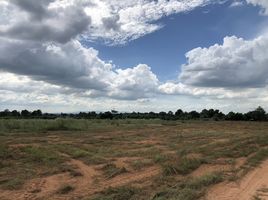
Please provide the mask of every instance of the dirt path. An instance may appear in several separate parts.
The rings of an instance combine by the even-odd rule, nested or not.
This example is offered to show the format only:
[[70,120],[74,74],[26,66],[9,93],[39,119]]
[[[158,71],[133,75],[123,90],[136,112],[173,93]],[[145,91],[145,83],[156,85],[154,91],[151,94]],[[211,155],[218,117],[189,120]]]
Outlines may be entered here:
[[[157,175],[161,172],[160,167],[156,166],[149,167],[142,170],[141,171],[125,173],[117,176],[111,179],[107,179],[102,175],[101,171],[97,170],[98,166],[89,166],[85,164],[80,160],[70,159],[69,164],[73,166],[77,172],[80,172],[82,176],[73,177],[68,173],[64,173],[42,178],[33,179],[25,184],[22,190],[12,191],[0,190],[0,200],[11,200],[15,199],[20,200],[41,200],[45,199],[47,200],[51,199],[55,200],[78,199],[85,197],[90,196],[96,193],[104,190],[110,187],[117,187],[125,185],[131,183],[147,180],[152,177]],[[67,194],[59,194],[58,192],[61,187],[67,185],[74,186],[74,190]]]
[[258,167],[252,171],[244,177],[237,183],[231,182],[233,183],[222,183],[215,186],[211,188],[208,192],[206,199],[209,200],[252,200],[253,196],[257,196],[262,200],[268,200],[268,160],[264,162]]
[[56,193],[60,186],[70,181],[68,180],[69,178],[67,173],[65,174],[59,174],[43,178],[40,178],[34,179],[30,181],[25,184],[22,190],[11,191],[9,190],[0,190],[0,199],[3,200],[11,200],[15,199],[20,200],[29,200],[42,199],[46,199],[48,198],[55,193]]
[[117,176],[112,179],[106,181],[101,184],[100,184],[103,189],[110,187],[116,187],[125,185],[129,183],[140,181],[144,180],[157,175],[160,173],[160,168],[156,166],[152,166],[145,169],[144,170],[131,173],[124,174]]

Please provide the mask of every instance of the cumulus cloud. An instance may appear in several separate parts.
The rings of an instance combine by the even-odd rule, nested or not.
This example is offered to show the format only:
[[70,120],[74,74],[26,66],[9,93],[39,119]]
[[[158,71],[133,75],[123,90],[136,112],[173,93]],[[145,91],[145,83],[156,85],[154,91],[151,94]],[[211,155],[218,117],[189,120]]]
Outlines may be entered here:
[[93,89],[102,89],[106,87],[112,68],[111,64],[104,62],[98,58],[98,52],[91,48],[87,49],[81,46],[81,44],[77,41],[71,41],[63,45],[59,44],[51,43],[42,44],[34,42],[29,42],[0,39],[0,69],[17,74],[27,75],[36,80],[42,80],[47,82],[76,88]]
[[89,35],[85,35],[85,37],[93,40],[98,39],[104,40],[108,44],[114,45],[115,44],[123,44],[127,42],[138,38],[155,31],[163,27],[162,24],[156,22],[163,17],[171,15],[171,14],[187,12],[192,10],[197,7],[204,6],[210,3],[217,3],[221,1],[217,0],[215,1],[207,0],[161,0],[157,1],[147,0],[136,0],[132,1],[126,0],[106,0],[102,1],[98,0],[94,0],[95,6],[89,7],[85,9],[87,14],[92,18],[92,28]]
[[216,44],[208,48],[196,48],[186,53],[187,63],[182,66],[182,71],[180,75],[180,80],[185,84],[200,87],[216,87],[239,88],[244,88],[265,87],[268,82],[268,69],[267,65],[268,61],[268,39],[267,35],[264,35],[252,40],[245,40],[234,36],[230,37],[225,37],[222,45]]
[[[63,43],[65,43],[72,39],[73,39],[80,35],[84,32],[88,30],[91,23],[91,19],[78,4],[64,7],[54,7],[50,8],[49,5],[56,0],[44,0],[40,1],[28,0],[13,0],[8,4],[2,4],[2,9],[0,5],[0,10],[3,10],[8,19],[8,21],[4,24],[0,25],[0,36],[5,37],[18,39],[23,40],[32,40],[45,42],[46,41],[53,41]],[[13,15],[10,13],[18,13],[18,15]]]
[[[204,97],[208,97],[214,99],[243,99],[256,98],[260,96],[265,96],[266,98],[268,94],[267,92],[263,92],[263,88],[256,89],[248,88],[238,89],[220,88],[216,88],[210,87],[212,88],[204,87],[198,87],[186,85],[182,83],[176,83],[169,82],[159,85],[159,91],[164,94],[175,95],[184,95],[197,97],[201,98]],[[265,89],[266,90],[267,86]]]
[[0,40],[0,68],[4,71],[27,76],[34,80],[41,81],[39,80],[52,84],[75,89],[80,92],[91,97],[102,96],[107,96],[115,98],[137,99],[146,97],[149,93],[154,91],[157,86],[158,80],[156,76],[147,65],[139,65],[133,68],[117,69],[110,63],[105,62],[98,58],[98,52],[91,48],[88,49],[83,47],[78,41],[71,41],[65,44],[59,44],[51,43],[41,44],[34,42],[33,43],[10,40]]
[[160,19],[171,14],[187,12],[192,10],[197,7],[204,6],[210,3],[215,3],[222,2],[222,0],[161,0],[157,1],[149,0],[80,0],[42,0],[38,1],[32,0],[3,0],[0,3],[0,17],[7,19],[1,23],[0,19],[0,36],[7,36],[19,39],[37,40],[41,41],[50,40],[65,43],[72,39],[79,36],[89,40],[101,40],[110,45],[124,44],[131,40],[133,40],[160,29],[163,25],[156,22]]
[[[73,112],[97,109],[97,111],[105,111],[109,108],[124,111],[142,109],[140,108],[146,109],[150,102],[148,99],[141,98],[136,100],[136,96],[132,99],[127,96],[126,100],[120,93],[114,98],[107,98],[109,94],[102,93],[103,97],[99,94],[93,98],[88,98],[93,96],[96,90],[91,90],[75,89],[52,84],[42,81],[33,80],[27,76],[4,72],[0,72],[0,109],[4,109],[8,108],[13,109],[24,109],[26,108],[31,110],[40,108],[50,112],[69,112]],[[132,85],[136,83],[140,77],[140,68],[146,71],[149,66],[141,65],[132,70],[136,71],[136,75],[132,75],[131,69],[127,70],[130,75],[131,73]],[[130,98],[132,101],[130,105],[129,102]]]
[[244,2],[242,1],[233,1],[230,5],[231,8],[238,7],[240,7],[244,5]]
[[268,15],[268,1],[266,0],[246,0],[247,2],[248,3],[249,3],[255,6],[259,6],[263,8],[262,13],[263,14]]
[[[255,90],[248,89],[248,87],[261,87],[266,88],[267,82],[267,58],[268,40],[266,35],[250,41],[235,37],[226,37],[222,45],[217,45],[207,48],[196,48],[186,54],[188,61],[183,67],[178,83],[161,83],[148,65],[142,64],[124,69],[109,62],[104,61],[99,58],[98,51],[92,48],[83,46],[80,41],[86,39],[91,41],[102,40],[107,44],[114,45],[123,44],[160,29],[163,25],[159,24],[158,20],[171,14],[188,12],[198,7],[213,3],[224,2],[220,0],[157,0],[69,0],[1,0],[0,5],[0,89],[1,93],[0,102],[5,105],[14,104],[26,105],[28,101],[37,105],[75,105],[82,108],[86,106],[97,106],[102,107],[113,103],[118,105],[125,100],[132,100],[133,108],[137,105],[148,105],[148,98],[152,99],[158,95],[189,95],[199,97],[206,96],[220,98],[258,97]],[[266,6],[265,1],[247,0],[251,4]]]
[[120,69],[116,70],[116,78],[112,83],[112,88],[109,93],[109,96],[115,98],[140,99],[149,97],[156,92],[159,82],[159,81],[156,75],[152,72],[150,67],[144,64],[141,64],[133,68],[129,68],[124,70]]
[[48,15],[47,8],[47,7],[50,3],[54,1],[55,0],[42,0],[38,1],[32,0],[11,0],[9,1],[23,10],[27,11],[28,12],[32,15],[32,19],[35,20],[41,20],[44,16]]
[[[0,24],[0,70],[6,72],[28,77],[33,81],[41,81],[48,84],[59,86],[68,89],[60,91],[87,97],[105,97],[121,99],[129,99],[133,100],[146,97],[156,89],[158,80],[148,65],[138,65],[132,68],[121,69],[108,62],[101,60],[98,56],[98,51],[92,48],[82,46],[78,39],[84,33],[89,34],[89,27],[91,23],[91,17],[84,8],[98,7],[98,2],[88,1],[44,0],[39,1],[27,0],[17,0],[5,1],[0,2],[1,17]],[[106,31],[120,32],[121,26],[119,22],[119,15],[105,16],[100,15],[100,22]],[[27,84],[23,88],[28,87],[30,91],[35,89]],[[15,16],[11,13],[19,13]],[[5,86],[5,88],[13,88]]]

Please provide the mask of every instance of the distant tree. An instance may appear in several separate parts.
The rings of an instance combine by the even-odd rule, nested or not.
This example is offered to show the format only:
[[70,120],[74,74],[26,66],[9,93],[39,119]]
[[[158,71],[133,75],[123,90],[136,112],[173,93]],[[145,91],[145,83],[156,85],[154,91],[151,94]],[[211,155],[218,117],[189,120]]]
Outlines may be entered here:
[[180,109],[179,109],[175,112],[175,116],[179,117],[183,115],[184,112]]
[[246,114],[245,115],[247,119],[248,120],[259,121],[263,121],[267,120],[266,113],[266,112],[263,108],[259,106],[258,108],[253,111],[251,111]]
[[32,113],[27,110],[22,110],[21,112],[21,116],[26,118],[30,117],[31,114]]
[[159,118],[165,120],[167,116],[167,113],[163,111],[159,113]]
[[108,111],[109,112],[100,113],[100,118],[103,119],[113,119],[113,114],[112,113]]
[[200,118],[200,114],[196,111],[192,111],[188,113],[190,119],[196,119]]
[[3,117],[7,117],[11,116],[11,112],[7,109],[6,109],[0,113],[0,116]]
[[18,110],[13,110],[11,113],[12,116],[15,117],[20,117],[20,112],[16,111]]
[[88,117],[89,119],[93,119],[97,117],[97,113],[93,111],[92,112],[88,112]]
[[235,118],[235,113],[231,111],[231,112],[228,113],[225,118],[227,120],[234,120]]
[[203,109],[200,114],[200,117],[203,118],[209,118],[209,111],[207,109]]
[[174,113],[176,114],[174,114],[176,119],[184,119],[185,117],[185,112],[184,114],[183,110],[179,109]]
[[41,117],[42,115],[42,111],[38,109],[39,110],[34,110],[31,114],[31,116],[36,117]]
[[218,110],[214,110],[213,116],[211,118],[218,121],[219,120],[221,120],[225,118],[225,114],[224,114]]

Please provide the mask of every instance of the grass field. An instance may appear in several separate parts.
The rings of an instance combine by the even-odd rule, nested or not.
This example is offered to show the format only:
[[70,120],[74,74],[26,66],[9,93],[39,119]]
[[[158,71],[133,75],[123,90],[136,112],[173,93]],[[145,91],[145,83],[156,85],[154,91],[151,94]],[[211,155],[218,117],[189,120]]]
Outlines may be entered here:
[[[213,188],[220,184],[227,185],[231,182],[237,182],[259,166],[268,158],[268,122],[240,122],[186,121],[136,120],[88,120],[58,119],[56,120],[0,120],[0,199],[72,199],[95,200],[186,200],[208,199],[208,193],[213,193]],[[262,190],[253,194],[250,198],[255,199],[262,199],[261,194],[268,192],[267,188],[257,188]]]

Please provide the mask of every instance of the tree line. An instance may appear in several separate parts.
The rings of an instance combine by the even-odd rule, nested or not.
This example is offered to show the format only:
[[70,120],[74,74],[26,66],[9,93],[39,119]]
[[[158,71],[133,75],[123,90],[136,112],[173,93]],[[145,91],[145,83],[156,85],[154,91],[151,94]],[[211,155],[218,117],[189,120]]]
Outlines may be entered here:
[[240,121],[268,121],[268,114],[263,108],[259,106],[259,107],[252,111],[246,113],[230,112],[226,114],[216,109],[204,109],[200,112],[194,111],[188,112],[182,111],[184,110],[179,109],[175,112],[170,111],[168,112],[147,112],[143,113],[139,112],[120,113],[120,112],[114,110],[105,112],[100,112],[98,113],[94,111],[88,112],[73,113],[69,114],[65,113],[56,114],[48,113],[44,113],[40,110],[36,110],[32,111],[25,110],[19,111],[15,110],[11,111],[7,109],[0,112],[0,118],[4,118],[9,119],[7,118],[24,119],[47,119],[64,118],[87,119],[152,119],[175,120],[213,120],[217,121],[221,120]]

